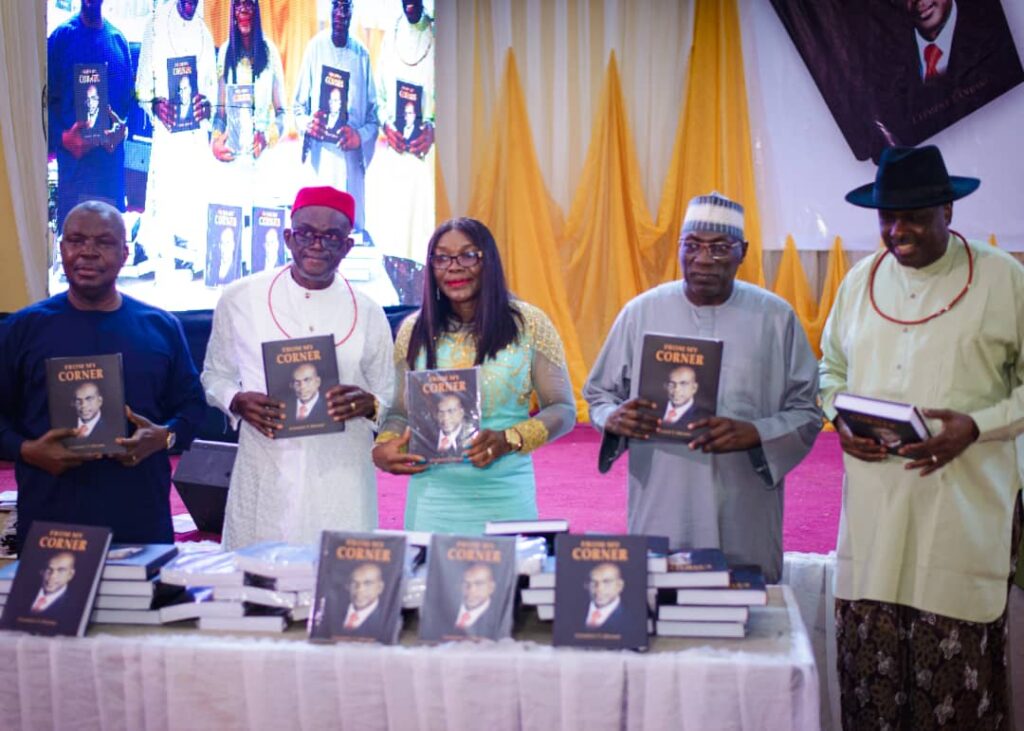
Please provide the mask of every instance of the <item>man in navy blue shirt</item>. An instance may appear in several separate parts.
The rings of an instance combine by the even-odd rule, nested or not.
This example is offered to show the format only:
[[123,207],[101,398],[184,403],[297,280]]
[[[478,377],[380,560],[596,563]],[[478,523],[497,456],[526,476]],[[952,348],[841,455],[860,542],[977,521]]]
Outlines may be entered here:
[[[121,211],[125,209],[124,141],[127,131],[125,120],[128,113],[134,77],[128,43],[123,34],[102,16],[102,0],[82,0],[80,12],[53,31],[48,40],[48,89],[49,151],[56,155],[58,165],[57,230],[61,231],[65,217],[72,207],[85,200],[95,199],[107,201]],[[75,99],[75,64],[97,65],[106,63],[108,106],[98,110],[98,115],[109,120],[103,133],[96,138],[84,133],[88,123],[76,120]]]
[[[114,284],[128,254],[124,224],[120,213],[109,204],[91,200],[72,208],[65,221],[60,250],[69,290],[16,312],[0,324],[0,458],[16,461],[19,549],[33,520],[45,520],[112,527],[115,542],[172,543],[173,537],[169,500],[170,482],[168,451],[175,443],[187,447],[202,419],[206,402],[180,323],[171,314],[121,294]],[[66,449],[62,440],[77,434],[77,429],[51,429],[46,386],[46,359],[54,357],[80,357],[120,353],[123,362],[126,414],[109,416],[118,420],[124,454],[91,457]]]

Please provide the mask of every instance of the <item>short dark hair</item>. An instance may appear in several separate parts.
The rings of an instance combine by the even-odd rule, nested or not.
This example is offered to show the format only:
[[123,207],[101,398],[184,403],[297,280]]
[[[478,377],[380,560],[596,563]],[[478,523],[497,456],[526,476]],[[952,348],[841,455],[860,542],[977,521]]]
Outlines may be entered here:
[[427,369],[437,369],[436,350],[437,337],[450,328],[455,315],[450,300],[440,289],[430,259],[441,237],[450,231],[456,230],[466,235],[482,253],[481,287],[475,316],[471,328],[476,345],[475,365],[480,365],[488,358],[494,358],[503,349],[517,340],[524,323],[523,316],[512,304],[497,246],[492,233],[482,222],[471,218],[456,218],[445,222],[436,229],[429,242],[424,277],[423,301],[411,334],[406,361],[410,370],[415,369],[417,358],[421,350],[425,352]]

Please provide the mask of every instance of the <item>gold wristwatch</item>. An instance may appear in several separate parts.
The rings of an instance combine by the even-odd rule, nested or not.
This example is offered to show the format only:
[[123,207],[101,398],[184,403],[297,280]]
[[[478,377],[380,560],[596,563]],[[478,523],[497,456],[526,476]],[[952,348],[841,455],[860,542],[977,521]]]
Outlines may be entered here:
[[523,447],[523,436],[514,428],[509,428],[503,431],[504,437],[512,452],[520,452]]

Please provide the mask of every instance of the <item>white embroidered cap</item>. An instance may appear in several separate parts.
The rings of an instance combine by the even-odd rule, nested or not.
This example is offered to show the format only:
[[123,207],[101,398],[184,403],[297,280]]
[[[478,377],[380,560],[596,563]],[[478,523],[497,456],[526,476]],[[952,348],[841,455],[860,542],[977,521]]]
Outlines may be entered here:
[[740,241],[744,240],[744,207],[714,191],[709,194],[694,197],[689,202],[682,226],[681,237],[691,232],[707,232],[722,233]]

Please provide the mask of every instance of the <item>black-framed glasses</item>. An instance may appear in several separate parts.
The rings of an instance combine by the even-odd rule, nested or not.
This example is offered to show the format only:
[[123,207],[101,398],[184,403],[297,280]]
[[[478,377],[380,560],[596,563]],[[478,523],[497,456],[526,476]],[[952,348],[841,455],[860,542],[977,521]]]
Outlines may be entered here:
[[294,230],[292,234],[293,238],[299,246],[304,247],[310,246],[318,239],[324,248],[335,251],[340,250],[348,239],[348,236],[339,230],[320,231],[310,228],[300,228]]
[[717,242],[712,243],[689,240],[683,240],[681,244],[685,254],[688,256],[696,256],[702,251],[707,252],[712,259],[719,261],[726,260],[732,257],[734,249],[742,244],[741,240],[727,243]]
[[246,9],[251,11],[255,8],[256,4],[256,0],[235,0],[234,5],[236,9]]
[[453,261],[457,261],[459,265],[465,268],[472,268],[478,265],[483,260],[483,253],[480,251],[466,251],[454,256],[443,254],[434,254],[430,256],[430,262],[433,267],[437,269],[448,269],[451,265]]
[[77,252],[85,249],[90,243],[96,251],[103,252],[109,252],[117,250],[124,246],[124,242],[120,241],[115,238],[105,236],[93,237],[75,234],[63,236],[60,242],[61,246],[69,250]]

